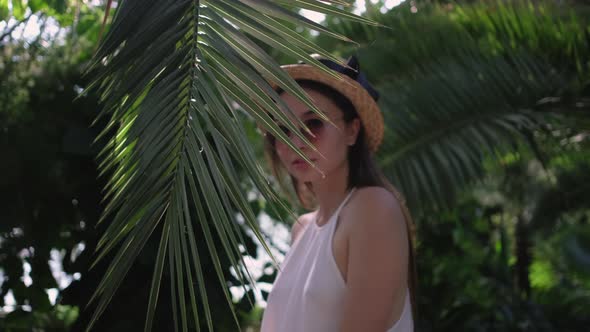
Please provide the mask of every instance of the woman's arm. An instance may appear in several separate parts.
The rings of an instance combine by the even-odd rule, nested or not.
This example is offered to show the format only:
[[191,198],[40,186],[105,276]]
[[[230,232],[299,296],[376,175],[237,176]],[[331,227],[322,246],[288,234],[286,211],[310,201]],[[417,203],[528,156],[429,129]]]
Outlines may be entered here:
[[349,246],[347,280],[343,317],[340,326],[340,332],[384,332],[390,327],[388,321],[393,310],[395,304],[403,303],[403,295],[407,286],[408,242],[404,217],[398,202],[392,194],[383,188],[374,187],[360,189],[349,210],[352,221],[351,233],[349,237]]

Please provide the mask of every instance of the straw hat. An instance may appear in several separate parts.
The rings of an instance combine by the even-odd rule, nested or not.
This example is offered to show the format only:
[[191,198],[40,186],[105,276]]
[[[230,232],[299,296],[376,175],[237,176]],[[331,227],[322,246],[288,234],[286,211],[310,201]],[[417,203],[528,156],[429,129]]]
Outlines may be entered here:
[[[330,60],[321,58],[317,55],[311,55],[332,70],[341,74],[339,79],[333,77],[327,74],[320,69],[308,64],[302,63],[286,65],[280,66],[295,80],[312,80],[326,85],[331,87],[349,99],[358,114],[365,129],[365,138],[369,148],[372,152],[376,152],[383,138],[384,126],[383,117],[377,103],[379,96],[378,92],[370,85],[363,73],[360,72],[360,67],[357,58],[353,56],[349,58],[346,64],[348,67],[343,66]],[[270,84],[275,90],[279,88],[274,82]]]

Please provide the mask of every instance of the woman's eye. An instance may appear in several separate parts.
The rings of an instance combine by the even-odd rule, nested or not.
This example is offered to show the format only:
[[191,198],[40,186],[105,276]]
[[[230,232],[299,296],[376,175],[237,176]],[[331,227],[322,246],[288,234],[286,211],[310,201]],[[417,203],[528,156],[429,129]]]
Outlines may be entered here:
[[306,126],[311,130],[317,130],[322,128],[323,126],[323,122],[319,119],[310,119],[305,122]]
[[283,131],[287,137],[288,135],[289,137],[290,132],[289,130],[286,126],[280,125],[279,124],[279,129]]

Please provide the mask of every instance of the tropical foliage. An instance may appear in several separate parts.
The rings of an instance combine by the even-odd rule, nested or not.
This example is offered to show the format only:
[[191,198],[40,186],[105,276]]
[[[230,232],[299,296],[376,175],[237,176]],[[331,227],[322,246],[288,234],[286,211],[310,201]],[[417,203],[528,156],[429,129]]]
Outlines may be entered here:
[[[265,173],[256,123],[281,136],[260,106],[282,121],[288,119],[265,80],[277,81],[303,98],[295,84],[278,69],[278,64],[300,60],[314,62],[307,54],[317,51],[327,57],[358,55],[363,69],[378,87],[387,124],[387,138],[377,158],[392,181],[405,193],[417,218],[420,286],[418,328],[425,331],[465,330],[574,331],[590,324],[588,201],[588,58],[589,25],[583,4],[574,13],[553,2],[508,1],[441,5],[418,1],[407,2],[385,13],[379,12],[386,2],[367,1],[362,19],[349,14],[342,1],[199,1],[120,1],[112,8],[100,46],[96,49],[105,9],[59,1],[0,1],[0,18],[13,17],[2,33],[1,106],[3,170],[0,238],[1,302],[10,291],[18,309],[0,319],[0,329],[136,330],[148,315],[144,328],[159,330],[208,328],[217,331],[234,331],[238,325],[257,325],[261,311],[254,301],[256,283],[271,282],[276,274],[270,257],[264,275],[255,275],[243,262],[247,255],[257,259],[257,244],[274,249],[274,239],[257,225],[264,214],[287,224],[296,208],[275,193],[273,180]],[[62,27],[74,26],[63,40],[40,33],[32,40],[17,39],[18,28],[39,17],[44,28],[57,21]],[[73,279],[67,287],[47,264],[54,254],[60,256],[64,274]],[[322,26],[297,14],[300,7],[328,14]],[[246,295],[234,304],[228,287],[241,287]],[[56,302],[49,300],[45,289],[58,289]],[[98,100],[102,113],[89,129]],[[95,300],[88,311],[84,307],[93,294]],[[82,63],[89,74],[80,78]]]
[[[466,6],[421,6],[405,3],[384,15],[379,13],[367,16],[388,27],[391,31],[338,21],[329,20],[327,26],[360,42],[361,48],[341,47],[342,54],[357,53],[363,60],[363,68],[377,85],[383,96],[381,104],[387,121],[386,143],[380,153],[380,163],[394,183],[398,184],[415,209],[449,206],[458,191],[485,173],[482,160],[491,157],[501,158],[506,151],[512,151],[518,142],[525,142],[535,149],[534,132],[559,125],[558,119],[586,114],[589,106],[582,99],[587,97],[590,48],[588,38],[587,21],[548,1],[534,6],[528,1],[504,1]],[[332,42],[326,48],[338,48]]]

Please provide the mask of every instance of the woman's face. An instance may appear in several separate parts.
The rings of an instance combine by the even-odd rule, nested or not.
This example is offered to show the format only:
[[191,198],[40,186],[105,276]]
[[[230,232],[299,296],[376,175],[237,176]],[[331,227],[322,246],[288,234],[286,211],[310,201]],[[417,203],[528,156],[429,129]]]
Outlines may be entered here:
[[[323,111],[326,115],[336,126],[324,121],[299,100],[288,93],[283,93],[280,98],[293,110],[294,114],[312,130],[316,137],[310,137],[310,140],[319,152],[312,151],[302,140],[292,133],[288,133],[290,140],[296,146],[327,176],[334,170],[347,164],[347,155],[348,147],[356,142],[356,138],[360,127],[360,120],[356,118],[348,124],[344,121],[342,111],[330,98],[312,89],[303,88],[318,108]],[[322,174],[302,159],[285,144],[276,139],[275,146],[278,157],[288,172],[298,180],[304,182],[316,182],[322,179]]]

